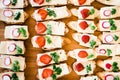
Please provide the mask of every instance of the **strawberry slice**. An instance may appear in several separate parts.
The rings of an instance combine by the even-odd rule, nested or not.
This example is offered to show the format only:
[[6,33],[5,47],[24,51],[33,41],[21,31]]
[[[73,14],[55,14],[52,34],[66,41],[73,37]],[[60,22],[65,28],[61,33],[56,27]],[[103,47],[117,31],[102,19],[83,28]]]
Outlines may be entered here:
[[78,0],[79,5],[83,5],[86,1],[87,0]]
[[49,64],[50,63],[52,59],[49,55],[45,54],[40,57],[40,61],[45,64]]
[[88,25],[86,21],[83,21],[79,23],[79,27],[84,30],[87,28],[88,28],[89,25]]
[[81,58],[86,58],[88,55],[89,54],[85,51],[79,51],[78,56]]
[[108,63],[104,66],[108,69],[111,69],[112,65],[109,63]]
[[90,38],[88,35],[83,35],[82,37],[82,41],[85,43],[89,42]]
[[41,8],[41,9],[38,10],[38,14],[40,15],[42,20],[43,20],[47,17],[48,13],[47,11]]
[[45,38],[43,36],[39,36],[38,38],[37,36],[36,42],[39,46],[41,49],[45,44]]
[[79,72],[83,70],[84,68],[84,67],[81,63],[77,63],[79,64],[75,65],[75,69]]
[[45,2],[44,1],[44,0],[33,0],[34,2],[39,4],[39,5]]
[[42,77],[45,78],[51,77],[53,73],[53,70],[49,69],[44,69],[42,73]]
[[89,9],[83,9],[82,11],[81,9],[81,14],[84,19],[88,17],[90,15],[89,12],[90,12]]

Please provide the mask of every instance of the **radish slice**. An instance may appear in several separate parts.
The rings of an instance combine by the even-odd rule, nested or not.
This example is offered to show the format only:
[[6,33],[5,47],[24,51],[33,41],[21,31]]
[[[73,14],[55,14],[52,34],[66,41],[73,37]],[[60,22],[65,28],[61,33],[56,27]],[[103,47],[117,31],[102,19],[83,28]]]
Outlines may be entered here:
[[110,16],[111,14],[111,10],[106,10],[103,12],[104,16]]
[[11,1],[12,0],[3,0],[3,5],[7,6],[10,5]]
[[106,21],[102,23],[102,27],[106,29],[109,28],[110,28],[110,22],[108,21]]
[[108,63],[104,66],[108,69],[111,69],[112,65],[109,63]]
[[10,57],[6,57],[4,60],[4,63],[6,66],[10,65],[11,61]]
[[2,77],[2,80],[11,80],[10,77],[10,75],[6,74],[5,73]]
[[105,80],[114,80],[114,76],[111,74],[105,76]]
[[12,31],[12,35],[15,37],[17,37],[21,34],[18,32],[18,28],[16,28]]
[[16,47],[16,45],[17,44],[13,43],[8,46],[8,50],[11,52],[15,51]]
[[3,13],[3,15],[7,17],[11,17],[13,14],[14,13],[10,10],[4,10]]
[[105,38],[105,42],[109,43],[113,41],[113,36],[111,35],[106,35]]
[[106,50],[105,49],[101,49],[100,48],[99,53],[104,54],[106,53]]

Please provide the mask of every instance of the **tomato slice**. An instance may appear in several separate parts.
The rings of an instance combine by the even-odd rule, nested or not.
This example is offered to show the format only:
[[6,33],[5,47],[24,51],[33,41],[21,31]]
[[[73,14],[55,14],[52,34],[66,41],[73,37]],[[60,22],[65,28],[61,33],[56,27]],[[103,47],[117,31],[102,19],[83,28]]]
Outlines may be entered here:
[[47,17],[48,13],[47,11],[41,8],[41,9],[38,10],[38,14],[40,15],[42,20],[43,20]]
[[81,9],[81,14],[84,19],[88,17],[89,15],[89,9],[83,9],[82,11]]
[[51,77],[53,73],[53,70],[49,69],[44,69],[42,73],[42,77],[45,78]]
[[50,63],[52,59],[49,55],[45,54],[40,57],[40,61],[45,64],[49,64]]
[[81,63],[77,63],[79,64],[75,65],[76,70],[79,72],[83,70],[84,68],[84,67]]
[[35,28],[36,32],[39,34],[44,33],[45,32],[47,28],[46,27],[42,22],[38,22]]
[[39,46],[41,49],[45,44],[45,38],[43,36],[39,36],[38,38],[37,36],[36,42]]
[[83,21],[79,23],[79,27],[84,30],[87,28],[88,28],[89,25],[88,24],[86,21]]
[[79,51],[78,56],[81,58],[86,58],[88,55],[89,54],[85,51]]
[[78,0],[79,5],[83,5],[86,1],[87,0]]
[[85,43],[89,42],[90,38],[88,35],[83,35],[82,37],[82,41]]
[[35,3],[42,4],[44,1],[45,0],[33,0]]

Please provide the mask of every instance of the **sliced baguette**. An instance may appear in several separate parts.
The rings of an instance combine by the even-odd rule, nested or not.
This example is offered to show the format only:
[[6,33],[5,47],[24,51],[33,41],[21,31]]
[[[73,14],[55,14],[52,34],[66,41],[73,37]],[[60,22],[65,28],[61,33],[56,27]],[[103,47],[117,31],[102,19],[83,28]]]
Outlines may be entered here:
[[100,80],[98,76],[94,76],[93,75],[89,76],[81,77],[80,80]]

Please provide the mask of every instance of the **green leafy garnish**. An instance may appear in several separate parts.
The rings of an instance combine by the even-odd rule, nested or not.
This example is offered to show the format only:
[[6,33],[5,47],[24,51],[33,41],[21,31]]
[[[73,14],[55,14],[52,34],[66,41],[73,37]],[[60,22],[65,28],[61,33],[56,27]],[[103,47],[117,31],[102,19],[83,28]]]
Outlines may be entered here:
[[56,17],[56,14],[54,10],[48,9],[47,8],[48,15],[51,16]]
[[109,57],[112,53],[113,52],[109,49],[107,49],[107,54]]
[[51,76],[53,80],[56,80],[57,77],[56,74],[52,74],[52,76]]
[[114,35],[113,39],[116,41],[120,38],[116,35]]
[[17,0],[12,0],[12,5],[15,6],[17,2]]
[[48,35],[52,34],[52,29],[51,25],[47,24],[47,31],[46,31]]
[[91,65],[90,64],[86,66],[86,70],[88,74],[92,69],[91,70]]
[[22,48],[21,48],[18,46],[16,46],[17,54],[22,54]]
[[20,11],[19,13],[18,11],[16,14],[15,12],[14,19],[15,20],[19,20],[19,19],[21,15]]
[[93,48],[94,48],[94,47],[96,44],[97,43],[93,40],[91,40],[90,43],[90,47]]
[[110,19],[109,22],[110,22],[110,26],[111,26],[110,30],[116,30],[117,28],[113,19]]
[[116,9],[112,8],[112,12],[111,10],[112,15],[116,13]]
[[52,57],[52,58],[55,62],[56,63],[60,62],[58,61],[59,59],[59,54],[58,56],[56,52],[54,52],[50,54]]
[[112,67],[112,71],[115,72],[119,71],[118,63],[117,62],[113,62]]
[[90,26],[91,30],[95,30],[96,27],[94,25],[90,24],[89,23],[89,28]]
[[87,56],[87,59],[93,58],[94,56],[94,54],[91,54]]
[[120,80],[118,76],[115,76],[114,80]]
[[52,0],[46,0],[46,2],[50,2]]
[[52,42],[49,36],[45,36],[46,39],[48,44],[51,44]]
[[93,15],[95,12],[94,8],[93,10],[92,8],[89,13],[91,15]]
[[23,34],[24,37],[27,37],[26,30],[25,29],[21,27],[22,28],[18,28],[18,32]]
[[16,72],[20,71],[20,66],[18,61],[16,60],[15,60],[12,65],[12,69],[15,73]]
[[17,74],[15,73],[13,73],[11,79],[12,80],[19,80]]

